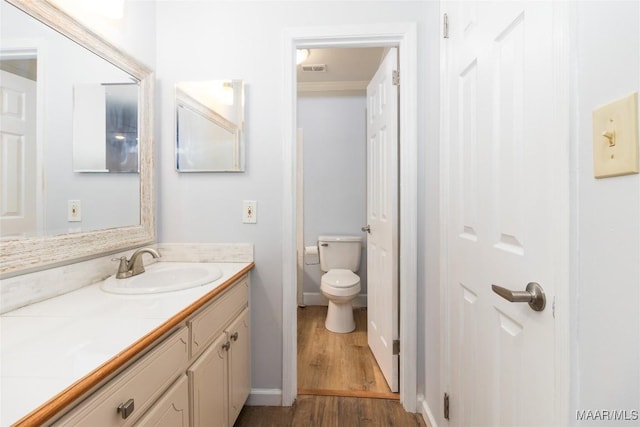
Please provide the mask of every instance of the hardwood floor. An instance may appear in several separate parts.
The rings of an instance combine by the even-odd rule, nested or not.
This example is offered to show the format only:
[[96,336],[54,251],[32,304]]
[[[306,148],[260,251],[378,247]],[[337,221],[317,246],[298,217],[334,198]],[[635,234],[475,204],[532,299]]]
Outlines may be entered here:
[[332,333],[324,328],[327,306],[309,306],[298,309],[298,395],[293,407],[245,406],[236,421],[234,427],[352,427],[356,426],[381,427],[427,427],[421,415],[406,412],[399,401],[399,394],[391,392],[367,344],[367,308],[355,308],[356,331],[348,334]]
[[355,332],[344,334],[334,333],[327,330],[324,325],[327,310],[327,306],[308,306],[303,308],[298,308],[298,368],[297,372],[298,382],[298,394],[373,397],[392,399],[398,399],[400,395],[391,392],[367,344],[367,308],[354,308],[356,327]]
[[392,427],[410,427],[414,426],[427,427],[420,414],[406,413],[399,401],[395,400],[330,396],[311,396],[299,395],[292,407],[271,407],[245,406],[234,425],[236,427],[283,427],[287,426],[296,427],[350,427],[359,426]]

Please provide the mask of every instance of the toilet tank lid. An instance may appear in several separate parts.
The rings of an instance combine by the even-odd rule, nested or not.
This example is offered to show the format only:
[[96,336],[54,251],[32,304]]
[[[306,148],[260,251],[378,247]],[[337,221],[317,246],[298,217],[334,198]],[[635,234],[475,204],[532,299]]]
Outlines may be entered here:
[[347,235],[322,235],[318,237],[318,241],[323,242],[337,242],[341,241],[348,242],[359,242],[363,241],[361,236]]

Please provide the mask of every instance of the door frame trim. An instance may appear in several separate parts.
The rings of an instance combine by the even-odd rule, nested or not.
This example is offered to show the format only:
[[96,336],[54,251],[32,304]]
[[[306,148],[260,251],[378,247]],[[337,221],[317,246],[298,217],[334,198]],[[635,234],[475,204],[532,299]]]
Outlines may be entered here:
[[394,46],[400,49],[399,67],[402,75],[400,89],[399,154],[400,164],[398,175],[402,190],[399,195],[399,216],[400,232],[399,257],[400,319],[400,399],[406,411],[416,412],[418,380],[417,357],[417,243],[418,238],[417,215],[417,184],[418,124],[417,25],[414,21],[408,23],[294,28],[283,30],[283,98],[282,102],[284,135],[283,148],[283,233],[282,254],[283,306],[282,405],[291,406],[297,395],[297,335],[296,240],[296,179],[297,161],[296,144],[297,122],[297,104],[295,48],[343,47],[369,47]]
[[[556,154],[550,161],[549,169],[555,172],[553,197],[556,201],[557,225],[555,232],[558,242],[554,247],[556,293],[550,300],[549,309],[554,310],[555,325],[554,336],[554,357],[555,405],[553,409],[555,424],[564,426],[570,418],[571,392],[571,320],[570,316],[571,300],[570,284],[571,274],[571,146],[573,142],[572,91],[571,75],[574,67],[572,47],[575,30],[575,6],[562,2],[553,4],[553,30],[557,36],[552,54],[554,71],[553,92],[556,98],[553,104],[555,122],[551,124],[556,130]],[[440,112],[440,177],[440,255],[440,299],[443,326],[440,339],[440,372],[441,396],[450,391],[450,330],[451,324],[450,313],[449,268],[450,264],[448,242],[450,230],[450,174],[449,93],[451,59],[450,46],[446,39],[440,38]],[[442,0],[440,10],[440,16],[447,12],[450,0]]]
[[573,69],[574,65],[572,49],[576,32],[575,27],[576,6],[570,2],[553,2],[553,30],[557,37],[554,43],[553,60],[555,77],[553,92],[556,97],[553,107],[555,111],[555,124],[560,143],[555,162],[550,165],[556,172],[555,178],[554,195],[557,202],[558,227],[555,231],[559,243],[554,249],[557,261],[556,270],[557,277],[556,295],[552,302],[556,324],[554,343],[555,393],[554,401],[556,405],[554,409],[556,424],[565,424],[570,417],[571,387],[571,295],[570,287],[571,273],[571,148],[573,137],[574,122],[572,110]]

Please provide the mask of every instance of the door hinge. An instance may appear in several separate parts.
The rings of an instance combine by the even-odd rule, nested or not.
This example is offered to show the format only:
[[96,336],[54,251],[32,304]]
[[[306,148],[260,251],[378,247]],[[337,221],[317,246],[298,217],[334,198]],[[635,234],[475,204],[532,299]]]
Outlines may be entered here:
[[445,13],[443,16],[443,38],[449,38],[449,22],[448,15]]
[[398,86],[400,85],[400,78],[399,71],[395,70],[393,70],[392,73],[392,81],[393,85]]
[[398,340],[393,340],[393,355],[398,355],[400,352],[400,341]]
[[444,419],[449,420],[449,395],[448,393],[444,393],[444,397],[443,401],[444,405]]

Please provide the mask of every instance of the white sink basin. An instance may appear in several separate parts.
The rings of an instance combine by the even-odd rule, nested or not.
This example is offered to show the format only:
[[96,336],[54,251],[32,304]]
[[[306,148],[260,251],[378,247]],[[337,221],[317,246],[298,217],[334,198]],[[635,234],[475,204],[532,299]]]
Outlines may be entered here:
[[222,275],[221,271],[215,264],[201,263],[158,262],[145,267],[145,272],[127,279],[116,279],[114,275],[102,282],[101,289],[109,293],[124,294],[148,294],[177,291],[207,284],[219,279]]

